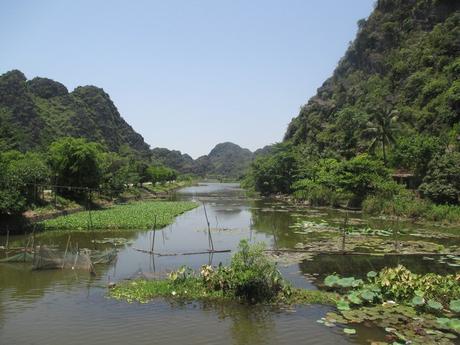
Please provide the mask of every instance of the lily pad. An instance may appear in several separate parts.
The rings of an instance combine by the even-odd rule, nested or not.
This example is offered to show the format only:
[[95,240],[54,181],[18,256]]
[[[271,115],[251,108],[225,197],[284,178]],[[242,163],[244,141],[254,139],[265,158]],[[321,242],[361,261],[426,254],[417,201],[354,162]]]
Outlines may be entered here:
[[352,335],[356,334],[356,329],[350,328],[344,328],[343,331],[345,334]]

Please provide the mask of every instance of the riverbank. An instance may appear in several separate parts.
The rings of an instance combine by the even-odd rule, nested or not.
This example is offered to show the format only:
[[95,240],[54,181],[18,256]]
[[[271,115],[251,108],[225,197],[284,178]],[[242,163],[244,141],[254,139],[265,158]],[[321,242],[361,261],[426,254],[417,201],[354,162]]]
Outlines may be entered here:
[[[266,197],[271,198],[298,206],[309,207],[344,210],[350,212],[360,213],[368,217],[378,217],[382,219],[409,221],[412,222],[431,224],[436,226],[440,225],[449,227],[454,226],[460,226],[460,206],[452,205],[438,205],[423,199],[415,198],[400,200],[390,201],[376,197],[372,197],[365,200],[361,208],[350,208],[345,205],[327,206],[313,206],[309,201],[301,199],[289,194],[277,194]],[[250,195],[254,196],[254,192],[250,192]]]

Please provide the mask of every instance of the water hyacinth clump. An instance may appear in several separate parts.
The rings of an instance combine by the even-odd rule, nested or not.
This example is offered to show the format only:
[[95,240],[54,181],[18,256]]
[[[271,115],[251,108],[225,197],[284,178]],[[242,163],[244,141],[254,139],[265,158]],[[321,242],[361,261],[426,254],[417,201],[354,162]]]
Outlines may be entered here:
[[135,202],[123,205],[117,205],[103,210],[91,211],[91,215],[87,212],[81,212],[52,219],[46,220],[40,223],[45,230],[71,230],[82,231],[90,229],[125,230],[130,230],[151,229],[155,218],[157,229],[171,224],[175,217],[198,206],[193,202],[150,201],[146,202]]
[[190,300],[214,300],[212,299],[235,301],[246,303],[302,304],[311,303],[333,304],[336,300],[336,294],[322,291],[314,291],[292,288],[282,277],[276,266],[263,255],[264,246],[260,244],[256,245],[249,245],[247,241],[242,240],[237,252],[233,257],[229,266],[220,264],[216,267],[208,265],[203,265],[199,273],[185,266],[170,273],[168,279],[158,280],[142,280],[123,283],[111,290],[110,295],[115,298],[130,301],[146,302],[154,298],[161,297]]

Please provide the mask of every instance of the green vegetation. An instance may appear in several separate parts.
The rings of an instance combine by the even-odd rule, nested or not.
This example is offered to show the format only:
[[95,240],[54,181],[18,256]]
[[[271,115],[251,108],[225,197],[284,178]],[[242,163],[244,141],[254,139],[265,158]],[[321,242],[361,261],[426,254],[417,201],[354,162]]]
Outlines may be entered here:
[[326,288],[339,292],[343,297],[337,301],[337,308],[341,315],[330,313],[324,320],[332,325],[336,323],[344,324],[371,321],[384,328],[389,334],[390,339],[399,343],[420,342],[431,344],[448,344],[460,334],[460,274],[443,276],[432,273],[422,275],[414,274],[401,265],[394,268],[385,268],[378,272],[370,271],[367,275],[366,281],[352,277],[344,278],[334,274],[326,277],[324,283]]
[[331,77],[318,90],[317,95],[311,98],[289,125],[283,143],[277,144],[254,161],[244,183],[245,187],[266,195],[275,193],[292,194],[298,199],[316,205],[361,207],[374,214],[396,214],[410,217],[459,222],[460,184],[460,162],[459,71],[460,61],[458,57],[457,38],[460,34],[459,2],[444,0],[422,0],[412,1],[380,0],[367,20],[360,20],[358,34]]
[[167,280],[140,280],[122,283],[109,292],[112,297],[129,301],[147,302],[154,298],[162,297],[186,300],[234,300],[246,303],[285,303],[289,304],[304,303],[319,303],[330,304],[335,303],[335,294],[321,291],[309,291],[290,287],[284,280],[274,264],[267,260],[263,254],[263,245],[250,246],[246,241],[240,241],[239,250],[233,257],[229,266],[220,265],[216,267],[204,265],[198,275],[192,269],[183,267],[177,271],[172,272]]
[[[55,175],[55,184],[61,186],[66,186],[85,187],[93,189],[98,187],[102,178],[102,173],[101,160],[99,157],[101,150],[96,143],[88,143],[85,139],[63,138],[51,144],[49,151],[49,160],[51,168]],[[86,195],[85,190],[72,190],[68,191],[67,188],[60,188],[60,194],[72,196],[78,199]]]
[[[11,215],[19,215],[26,210],[38,210],[38,213],[50,213],[54,210],[65,208],[71,205],[75,207],[74,201],[87,208],[92,202],[103,206],[117,199],[141,198],[143,194],[151,197],[156,193],[166,192],[191,183],[191,176],[180,176],[173,170],[156,163],[139,159],[131,150],[123,150],[119,153],[106,151],[102,145],[79,138],[64,137],[52,143],[46,152],[28,152],[24,154],[18,151],[7,151],[0,154],[0,216]],[[141,185],[145,182],[151,182],[151,184]]]
[[[124,205],[118,205],[105,209],[91,212],[91,229],[108,230],[129,230],[150,229],[156,218],[156,225],[160,228],[172,223],[175,217],[197,206],[198,204],[191,202],[150,201],[152,202],[137,202]],[[71,230],[80,231],[89,229],[90,216],[87,211],[63,216],[41,222],[40,225],[46,230]]]
[[195,160],[187,154],[183,154],[179,151],[171,150],[164,148],[156,148],[152,150],[152,158],[164,165],[174,169],[183,174],[192,174],[209,178],[224,178],[236,180],[242,177],[252,161],[254,156],[252,152],[233,143],[226,142],[218,144],[212,149],[208,155],[202,156]]
[[36,149],[46,148],[54,141],[63,137],[71,137],[82,138],[99,143],[105,147],[107,151],[119,152],[126,148],[134,152],[137,156],[145,158],[149,156],[149,148],[141,136],[132,129],[123,119],[107,93],[102,89],[92,86],[78,87],[69,93],[65,86],[58,82],[45,78],[35,78],[31,80],[27,80],[23,73],[17,70],[13,70],[0,76],[0,150],[7,150],[15,149],[23,152]]

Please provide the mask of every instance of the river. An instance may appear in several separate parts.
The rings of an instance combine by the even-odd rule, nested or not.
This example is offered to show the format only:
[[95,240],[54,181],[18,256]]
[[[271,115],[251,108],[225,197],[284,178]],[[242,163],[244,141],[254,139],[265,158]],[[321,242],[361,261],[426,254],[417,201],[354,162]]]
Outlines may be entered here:
[[[32,271],[27,264],[0,264],[0,345],[121,344],[232,344],[368,344],[370,340],[383,341],[385,332],[374,327],[357,326],[357,335],[345,335],[340,327],[329,328],[317,322],[331,307],[315,305],[290,308],[258,307],[233,304],[181,303],[159,300],[147,304],[129,303],[107,298],[107,283],[144,276],[157,276],[186,264],[196,269],[205,264],[227,263],[232,254],[224,253],[211,255],[172,256],[152,257],[133,248],[149,249],[153,231],[99,233],[99,237],[126,237],[130,243],[120,247],[116,263],[98,266],[95,278],[84,271],[64,270]],[[264,241],[268,247],[293,247],[304,238],[290,227],[301,216],[333,221],[344,217],[342,212],[330,210],[315,210],[294,206],[275,200],[250,199],[236,184],[207,183],[177,191],[172,198],[182,200],[196,200],[200,206],[176,218],[174,223],[156,232],[155,248],[158,252],[171,253],[207,250],[208,242],[204,206],[211,224],[215,249],[235,249],[242,238],[254,242]],[[449,272],[449,267],[435,263],[426,264],[419,258],[395,257],[389,262],[379,258],[343,258],[321,255],[310,261],[280,265],[283,275],[296,286],[312,289],[316,289],[315,278],[334,272],[359,275],[387,264],[394,265],[403,262],[413,270]],[[43,234],[39,241],[64,248],[68,234],[64,233]],[[72,241],[78,241],[80,247],[92,247],[90,233],[72,233]],[[12,237],[13,242],[21,237]],[[374,220],[378,225],[382,220]]]

